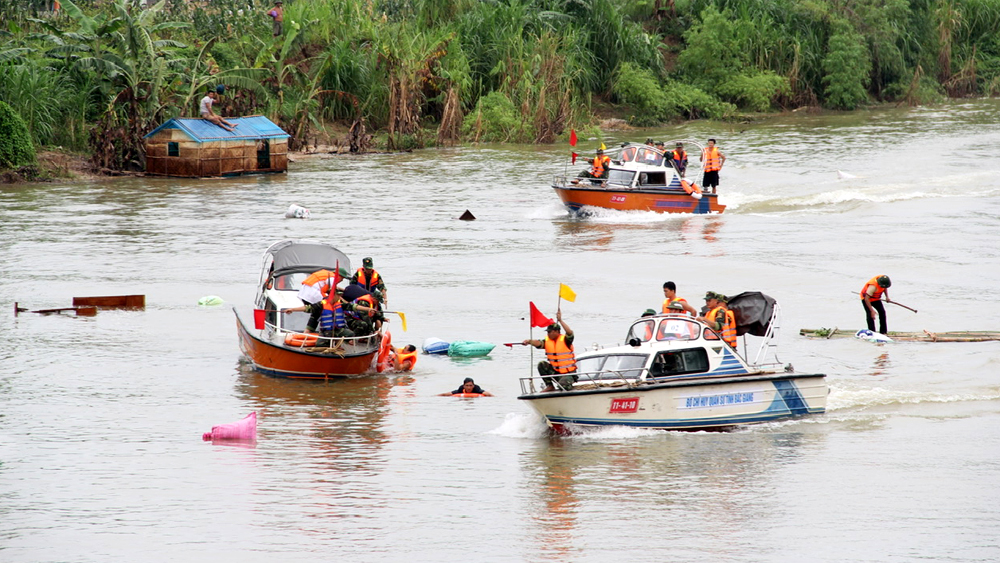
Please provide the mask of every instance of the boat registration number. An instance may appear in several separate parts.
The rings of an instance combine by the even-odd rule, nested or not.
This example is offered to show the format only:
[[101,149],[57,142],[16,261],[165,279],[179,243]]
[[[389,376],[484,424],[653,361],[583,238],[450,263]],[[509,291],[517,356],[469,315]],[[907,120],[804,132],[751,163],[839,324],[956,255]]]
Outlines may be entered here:
[[639,397],[633,397],[631,398],[615,398],[611,400],[610,413],[635,413],[638,409]]
[[626,195],[612,195],[609,200],[613,203],[625,203],[626,199]]

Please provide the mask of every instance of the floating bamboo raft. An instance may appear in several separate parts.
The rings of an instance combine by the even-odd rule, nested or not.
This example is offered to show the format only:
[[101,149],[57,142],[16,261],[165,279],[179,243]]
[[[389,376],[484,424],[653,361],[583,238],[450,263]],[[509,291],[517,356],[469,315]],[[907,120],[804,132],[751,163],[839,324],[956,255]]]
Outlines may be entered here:
[[[921,332],[907,332],[889,331],[886,336],[895,341],[914,342],[971,342],[1000,341],[1000,331],[961,331],[933,332],[925,330]],[[800,329],[800,335],[812,338],[822,339],[854,337],[859,330],[855,329],[823,328],[819,329]]]

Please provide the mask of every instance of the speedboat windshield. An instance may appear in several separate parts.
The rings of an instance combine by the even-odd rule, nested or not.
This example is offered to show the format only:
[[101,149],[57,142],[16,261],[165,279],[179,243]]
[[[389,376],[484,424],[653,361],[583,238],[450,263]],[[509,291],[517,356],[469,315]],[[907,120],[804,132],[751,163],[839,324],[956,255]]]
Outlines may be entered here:
[[668,317],[660,321],[656,337],[657,341],[674,340],[696,340],[700,332],[700,326],[696,321],[681,317]]
[[609,184],[614,184],[624,186],[630,186],[635,176],[635,172],[630,170],[616,169],[610,169],[607,182]]
[[577,372],[594,374],[593,379],[601,379],[638,378],[645,366],[648,358],[648,354],[612,354],[593,356],[577,359]]

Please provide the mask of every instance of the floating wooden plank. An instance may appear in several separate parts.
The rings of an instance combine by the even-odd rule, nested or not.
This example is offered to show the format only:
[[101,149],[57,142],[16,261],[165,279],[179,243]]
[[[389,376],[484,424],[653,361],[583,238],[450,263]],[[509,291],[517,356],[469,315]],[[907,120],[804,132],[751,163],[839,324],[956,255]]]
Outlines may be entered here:
[[97,312],[97,306],[86,306],[31,310],[21,307],[19,307],[17,302],[15,302],[15,316],[18,316],[22,312],[28,312],[46,315],[50,314],[74,311],[76,316],[96,316]]
[[124,309],[145,310],[145,295],[120,295],[118,296],[73,297],[73,306],[86,306],[97,307],[101,309]]
[[[921,332],[889,331],[887,336],[895,341],[928,342],[971,342],[1000,341],[1000,331],[958,331],[932,332],[925,330]],[[800,335],[812,338],[820,338],[824,339],[853,337],[859,331],[855,330],[832,329],[823,328],[819,329],[800,329]]]

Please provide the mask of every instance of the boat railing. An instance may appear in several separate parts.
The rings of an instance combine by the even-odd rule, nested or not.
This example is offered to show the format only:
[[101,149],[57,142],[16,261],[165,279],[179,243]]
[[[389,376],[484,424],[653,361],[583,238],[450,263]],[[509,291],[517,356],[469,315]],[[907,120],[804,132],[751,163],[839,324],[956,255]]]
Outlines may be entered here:
[[[370,335],[349,337],[323,336],[314,333],[296,332],[280,332],[286,346],[314,352],[328,350],[338,355],[349,355],[369,352],[379,347],[381,342],[379,333]],[[299,343],[289,343],[289,336],[295,341]],[[314,342],[311,337],[316,337]]]
[[533,394],[538,392],[549,385],[548,380],[554,381],[554,386],[560,387],[563,391],[590,389],[601,387],[619,387],[623,386],[631,388],[645,381],[649,376],[647,368],[631,368],[620,370],[604,370],[597,372],[578,372],[571,374],[576,377],[571,389],[565,389],[559,381],[568,374],[540,375],[520,378],[520,382],[522,394]]

